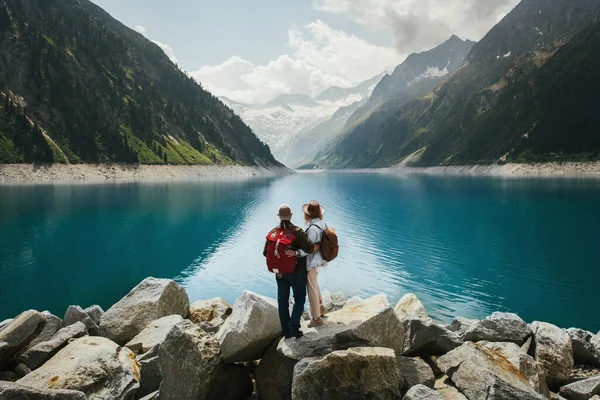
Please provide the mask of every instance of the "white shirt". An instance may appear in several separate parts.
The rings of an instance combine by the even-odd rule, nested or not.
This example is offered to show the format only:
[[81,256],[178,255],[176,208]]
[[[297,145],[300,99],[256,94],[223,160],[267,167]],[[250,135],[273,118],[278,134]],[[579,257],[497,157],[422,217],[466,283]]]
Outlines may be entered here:
[[[316,218],[311,221],[308,225],[306,232],[309,239],[315,244],[319,244],[321,243],[323,231],[321,229],[326,230],[327,229],[326,225],[322,219]],[[307,255],[304,251],[300,250],[301,257],[307,256],[307,272],[315,268],[327,266],[327,262],[323,260],[320,251]],[[321,228],[322,229],[317,228],[317,226]]]

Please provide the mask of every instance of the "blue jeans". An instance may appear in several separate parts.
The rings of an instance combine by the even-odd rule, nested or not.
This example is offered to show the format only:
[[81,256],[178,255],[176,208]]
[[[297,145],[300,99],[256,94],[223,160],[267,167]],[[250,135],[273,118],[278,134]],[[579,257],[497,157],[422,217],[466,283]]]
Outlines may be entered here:
[[[292,274],[283,274],[280,279],[276,274],[276,279],[278,290],[278,307],[282,333],[294,333],[300,331],[300,322],[304,309],[306,298],[307,273],[298,269]],[[292,289],[294,298],[294,304],[292,312],[290,317],[289,306],[290,288]]]

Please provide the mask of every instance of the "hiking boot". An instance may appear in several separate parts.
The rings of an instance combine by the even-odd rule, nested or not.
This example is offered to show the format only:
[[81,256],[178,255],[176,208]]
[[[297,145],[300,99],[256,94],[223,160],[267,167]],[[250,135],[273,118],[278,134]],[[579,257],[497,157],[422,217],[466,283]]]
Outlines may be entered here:
[[327,310],[323,304],[320,305],[320,310],[321,316],[325,316],[327,314]]
[[308,325],[309,328],[312,328],[320,326],[324,324],[324,320],[320,317],[319,318],[311,320],[309,324]]
[[300,338],[303,336],[303,332],[302,331],[299,331],[295,332],[289,332],[284,334],[284,336],[286,339],[293,338]]

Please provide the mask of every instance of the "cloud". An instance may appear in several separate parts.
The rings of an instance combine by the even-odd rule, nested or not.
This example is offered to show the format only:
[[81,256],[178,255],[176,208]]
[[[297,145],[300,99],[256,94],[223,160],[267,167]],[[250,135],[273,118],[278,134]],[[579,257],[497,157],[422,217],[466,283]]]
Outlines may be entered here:
[[401,53],[408,53],[421,51],[429,49],[446,40],[453,34],[474,40],[479,40],[502,18],[517,4],[520,0],[313,0],[313,6],[317,9],[328,13],[346,14],[359,24],[369,29],[389,28],[393,32],[396,49]]
[[146,28],[140,25],[136,25],[134,28],[134,30],[142,34],[143,35],[145,35],[147,31]]
[[304,26],[291,28],[288,33],[288,44],[292,55],[282,55],[262,67],[236,56],[219,65],[203,67],[189,74],[202,83],[204,87],[216,95],[225,96],[233,100],[248,103],[265,103],[281,94],[289,93],[315,96],[333,85],[347,87],[360,83],[386,70],[391,70],[404,58],[393,49],[373,45],[357,37],[333,29],[321,21],[316,21]]
[[156,40],[152,40],[152,42],[159,46],[165,53],[170,59],[173,63],[177,64],[178,62],[173,50],[171,47]]

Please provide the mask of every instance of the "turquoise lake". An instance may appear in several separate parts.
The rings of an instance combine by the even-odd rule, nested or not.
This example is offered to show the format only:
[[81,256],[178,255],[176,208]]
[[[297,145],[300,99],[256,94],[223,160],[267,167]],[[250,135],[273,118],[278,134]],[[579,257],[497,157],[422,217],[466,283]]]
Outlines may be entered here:
[[600,181],[556,179],[508,179],[416,176],[408,177],[363,173],[304,173],[280,178],[222,182],[198,182],[11,185],[0,186],[0,321],[27,309],[49,310],[61,317],[69,304],[111,306],[146,276],[172,278],[186,287],[192,301],[220,296],[232,303],[244,289],[275,297],[275,280],[266,268],[262,252],[265,235],[277,223],[276,210],[285,201],[293,207],[297,224],[302,225],[301,205],[315,198],[326,208],[325,221],[338,231],[341,246],[340,257],[319,275],[322,289],[365,297],[384,291],[393,305],[404,293],[413,292],[423,301],[433,319],[448,323],[456,315],[479,319],[496,311],[512,311],[527,321],[544,320],[566,328],[573,326],[597,332],[600,328]]

